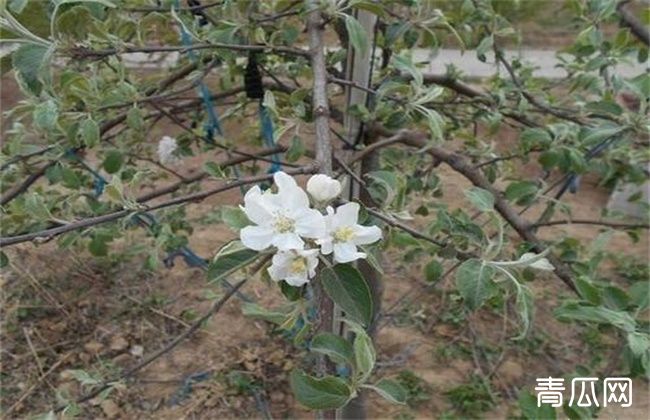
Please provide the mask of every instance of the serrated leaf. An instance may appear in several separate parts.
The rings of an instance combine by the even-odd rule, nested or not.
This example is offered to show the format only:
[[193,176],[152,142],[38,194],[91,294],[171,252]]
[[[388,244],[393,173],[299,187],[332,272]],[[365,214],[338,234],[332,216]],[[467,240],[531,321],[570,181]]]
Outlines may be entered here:
[[351,396],[351,392],[348,386],[342,379],[332,376],[327,376],[319,379],[310,376],[299,370],[293,370],[290,376],[290,385],[297,400],[303,405],[308,408],[321,410],[338,408],[344,406],[349,400]]
[[139,130],[143,128],[144,122],[142,117],[141,112],[138,107],[132,107],[127,113],[126,120],[127,126],[135,130]]
[[99,143],[100,139],[100,130],[98,125],[92,118],[87,118],[81,123],[80,128],[81,133],[84,143],[88,147],[93,147]]
[[218,164],[214,162],[206,162],[203,166],[203,170],[211,176],[217,179],[222,179],[226,178],[226,175]]
[[208,280],[211,282],[218,282],[225,278],[231,274],[253,262],[259,256],[259,252],[246,248],[239,240],[234,240],[223,246],[215,256],[208,267]]
[[250,221],[242,209],[238,207],[230,206],[223,206],[221,210],[221,218],[224,222],[227,225],[234,230],[238,231],[247,226],[251,225]]
[[363,330],[358,330],[354,332],[356,335],[353,344],[355,363],[355,375],[356,373],[358,383],[364,383],[372,373],[376,360],[376,354],[372,340]]
[[346,29],[348,33],[349,39],[354,48],[355,48],[356,52],[362,56],[366,56],[368,52],[369,46],[369,40],[368,35],[363,27],[356,18],[350,15],[345,15],[345,21]]
[[326,293],[352,319],[366,326],[370,324],[373,314],[373,308],[372,297],[369,286],[359,271],[355,268],[348,264],[338,264],[333,267],[328,267],[323,269],[320,274],[320,280]]
[[39,128],[45,131],[49,131],[53,130],[56,126],[57,121],[58,117],[58,109],[57,105],[54,101],[50,99],[36,106],[33,113],[34,124]]
[[493,195],[490,191],[477,187],[472,187],[465,191],[465,195],[468,199],[478,210],[486,212],[492,210],[494,206],[495,200]]
[[522,285],[518,285],[515,303],[515,307],[519,316],[522,325],[521,332],[515,339],[523,339],[527,334],[531,325],[534,313],[534,300],[532,292],[526,285]]
[[9,264],[9,260],[6,254],[2,251],[0,251],[0,268],[4,268],[5,267]]
[[340,363],[346,363],[352,365],[354,362],[354,351],[351,343],[339,335],[326,332],[317,335],[311,340],[310,350],[316,352],[327,355],[329,357],[335,362]]
[[249,317],[259,319],[279,325],[283,324],[288,316],[284,313],[267,309],[255,303],[249,302],[242,302],[241,307],[243,315]]
[[301,139],[297,136],[293,136],[290,147],[285,154],[285,159],[289,162],[294,162],[304,155],[305,151],[304,145]]
[[518,205],[526,205],[531,203],[535,198],[538,190],[538,186],[535,182],[529,181],[519,181],[511,183],[506,189],[505,192],[505,196],[508,200],[513,201]]
[[28,195],[25,200],[25,211],[30,215],[38,220],[43,221],[51,219],[52,217],[50,212],[44,201],[43,197],[36,193]]
[[493,278],[495,269],[482,261],[477,259],[469,259],[461,264],[457,270],[456,275],[456,286],[460,294],[463,298],[466,304],[471,310],[475,310],[481,306],[491,295],[494,290],[495,286],[492,279]]
[[440,262],[436,260],[431,260],[424,268],[425,276],[425,280],[429,283],[434,283],[440,280],[442,276],[443,272],[443,267]]
[[414,65],[411,58],[405,55],[393,55],[393,64],[396,69],[407,73],[410,75],[418,86],[422,86],[423,82],[423,78],[422,74],[418,68]]
[[12,53],[12,66],[16,72],[16,77],[22,82],[21,85],[30,93],[37,96],[41,93],[42,87],[42,83],[39,77],[40,70],[45,58],[48,54],[48,47],[30,44],[24,44]]
[[398,404],[405,404],[408,396],[408,392],[402,385],[397,382],[393,380],[387,379],[382,379],[373,385],[364,385],[364,388],[368,388],[373,390],[385,399],[393,403]]
[[636,324],[635,321],[629,313],[621,311],[616,311],[605,308],[601,306],[593,306],[583,305],[574,301],[567,301],[559,308],[554,311],[556,317],[562,320],[572,320],[608,324],[612,325],[627,332],[634,332]]
[[123,156],[121,152],[117,150],[110,150],[106,155],[102,165],[105,170],[110,174],[113,174],[118,172],[122,166],[123,162]]

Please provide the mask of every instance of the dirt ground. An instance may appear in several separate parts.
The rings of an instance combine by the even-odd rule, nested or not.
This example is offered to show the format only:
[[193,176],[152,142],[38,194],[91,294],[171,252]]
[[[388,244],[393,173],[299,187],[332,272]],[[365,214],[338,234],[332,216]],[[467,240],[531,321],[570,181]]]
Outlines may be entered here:
[[[103,259],[91,258],[85,251],[59,250],[55,244],[23,244],[7,250],[12,266],[2,274],[2,407],[8,418],[29,418],[81,395],[98,380],[110,378],[163,346],[209,308],[223,290],[207,283],[203,271],[187,267],[180,258],[172,269],[143,270],[144,256],[135,251],[145,237],[138,229],[130,229],[126,239],[111,245],[117,255]],[[536,299],[536,317],[531,336],[521,345],[510,340],[517,334],[517,319],[511,310],[506,318],[488,308],[470,315],[456,309],[451,278],[432,288],[425,286],[422,264],[400,263],[400,249],[390,250],[385,257],[385,315],[378,334],[379,376],[397,376],[412,385],[413,400],[406,406],[390,405],[374,395],[368,395],[369,418],[473,418],[475,412],[483,418],[504,418],[516,415],[516,400],[519,390],[534,392],[535,378],[564,375],[583,363],[616,376],[621,348],[614,333],[593,339],[589,329],[560,323],[551,315],[560,295],[569,295],[565,287],[553,275],[539,276],[532,284]],[[312,417],[294,401],[288,386],[288,372],[301,362],[302,352],[264,323],[241,316],[240,302],[234,298],[196,334],[102,398],[93,399],[79,407],[81,418],[167,419],[190,418],[295,418]],[[187,206],[187,216],[199,226],[190,237],[190,247],[207,258],[236,234],[225,227],[208,221],[220,204],[238,204],[242,198],[236,190]],[[610,191],[597,186],[597,180],[586,180],[578,194],[566,196],[574,214],[586,219],[597,219]],[[623,411],[602,410],[601,418],[645,419],[650,411],[647,383],[635,380],[634,406]],[[443,165],[437,169],[443,184],[444,198],[451,208],[467,207],[463,192],[470,184]],[[644,259],[648,254],[648,237],[635,244],[626,235],[616,233],[611,239],[607,249]],[[257,279],[247,284],[242,291],[266,307],[282,301],[276,288]],[[601,229],[591,226],[560,226],[541,231],[543,239],[569,234],[589,242],[596,238]],[[6,76],[2,80],[2,109],[9,109],[18,97],[15,84]],[[515,141],[513,132],[504,130],[497,146],[504,151]],[[201,158],[187,158],[178,170],[201,166]],[[225,123],[225,133],[241,133],[241,122]],[[155,140],[164,133],[160,131],[150,137]],[[415,225],[426,222],[418,215]],[[540,171],[534,164],[526,170]],[[612,268],[611,277],[621,276]]]

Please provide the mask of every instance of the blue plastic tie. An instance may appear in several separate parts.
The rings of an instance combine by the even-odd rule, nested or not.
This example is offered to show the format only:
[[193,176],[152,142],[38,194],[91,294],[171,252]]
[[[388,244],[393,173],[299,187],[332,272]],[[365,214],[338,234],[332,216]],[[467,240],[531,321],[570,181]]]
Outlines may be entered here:
[[[269,110],[264,105],[262,100],[260,100],[259,107],[259,112],[261,135],[264,142],[267,147],[271,148],[275,146],[273,122]],[[267,173],[274,173],[281,170],[281,166],[278,154],[274,154],[272,157],[272,164]]]

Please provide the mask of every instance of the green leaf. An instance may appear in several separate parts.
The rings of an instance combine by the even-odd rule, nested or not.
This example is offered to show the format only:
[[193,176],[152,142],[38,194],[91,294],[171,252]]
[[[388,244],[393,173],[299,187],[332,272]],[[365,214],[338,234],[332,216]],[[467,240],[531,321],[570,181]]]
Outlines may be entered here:
[[27,196],[25,200],[25,211],[30,215],[40,221],[50,220],[52,216],[49,210],[44,201],[43,197],[36,193],[32,193]]
[[99,143],[100,139],[100,130],[98,125],[92,118],[88,118],[82,122],[80,126],[80,129],[84,143],[88,147],[93,147]]
[[534,299],[533,294],[529,287],[519,284],[517,290],[515,304],[516,309],[522,324],[521,333],[514,339],[524,339],[530,329],[530,327],[534,313]]
[[364,385],[364,388],[368,388],[375,391],[385,399],[393,403],[398,404],[405,404],[408,396],[408,391],[399,383],[393,380],[387,379],[382,379],[373,385]]
[[528,150],[536,146],[543,146],[548,145],[552,142],[552,138],[549,132],[542,128],[528,128],[523,130],[520,136],[520,140],[526,150]]
[[355,360],[355,371],[358,383],[364,383],[372,373],[376,360],[376,354],[372,340],[360,327],[355,333],[356,334],[353,345]]
[[471,310],[475,310],[481,306],[491,295],[495,288],[495,286],[492,279],[494,275],[494,268],[480,260],[476,259],[469,259],[461,264],[457,270],[456,275],[456,285],[459,292],[463,298],[466,304]]
[[358,21],[357,19],[350,15],[345,15],[345,23],[349,38],[350,41],[357,53],[364,56],[368,53],[369,45],[368,35],[362,25]]
[[243,315],[253,318],[259,319],[279,325],[283,324],[287,318],[287,314],[277,311],[269,310],[255,303],[249,302],[242,302],[241,307]]
[[106,155],[102,165],[105,170],[110,174],[118,173],[123,164],[123,156],[121,152],[117,150],[110,150]]
[[211,176],[217,179],[222,179],[226,178],[226,175],[222,169],[217,163],[213,162],[206,162],[203,166],[203,170]]
[[6,254],[2,251],[0,251],[0,268],[4,268],[5,267],[9,264],[9,260]]
[[536,420],[540,419],[549,420],[556,420],[556,409],[549,404],[541,404],[541,406],[537,406],[537,397],[527,391],[522,391],[517,402],[522,413],[522,417],[527,420]]
[[107,242],[111,239],[105,235],[99,234],[94,236],[90,242],[88,247],[91,254],[98,257],[105,256],[108,254],[108,247]]
[[423,82],[423,78],[422,74],[417,67],[413,64],[412,60],[409,56],[405,55],[393,55],[393,64],[396,69],[402,72],[406,72],[412,77],[417,86],[422,86]]
[[634,355],[638,357],[643,355],[650,350],[650,336],[644,333],[634,332],[627,335],[628,344],[630,349]]
[[19,14],[23,11],[29,0],[10,0],[8,5],[10,10],[15,14]]
[[478,210],[486,212],[492,210],[495,202],[493,194],[491,192],[481,188],[476,187],[472,187],[465,191],[465,195],[467,198]]
[[238,231],[247,226],[251,225],[250,221],[242,209],[238,207],[230,206],[223,206],[221,210],[221,217],[225,224],[234,230]]
[[143,128],[144,122],[139,108],[134,106],[127,112],[126,122],[129,127],[135,130],[139,130]]
[[637,306],[640,311],[641,311],[650,306],[650,293],[648,293],[648,285],[647,281],[638,281],[631,286],[629,290],[629,294],[631,298],[631,304]]
[[32,44],[24,44],[12,53],[12,65],[16,72],[16,76],[22,86],[27,92],[37,96],[41,93],[42,87],[42,83],[39,77],[40,70],[43,64],[44,59],[48,54],[48,50],[46,47]]
[[50,99],[36,106],[33,113],[34,124],[39,128],[45,131],[49,131],[53,130],[56,126],[57,121],[58,117],[58,108],[55,102]]
[[581,298],[585,299],[585,300],[594,305],[598,305],[601,304],[602,300],[600,291],[586,278],[582,276],[580,276],[575,279],[575,284],[579,294]]
[[354,363],[354,353],[353,348],[349,341],[338,335],[326,332],[317,335],[312,339],[310,349],[312,351],[327,355],[329,357],[336,363],[347,363],[351,365]]
[[426,282],[433,283],[439,281],[443,273],[443,267],[441,263],[434,259],[427,264],[424,268]]
[[629,313],[625,312],[612,310],[599,306],[591,306],[583,305],[578,302],[572,301],[564,303],[561,307],[555,310],[555,316],[562,320],[572,320],[590,322],[605,324],[609,324],[628,332],[633,332],[635,329],[635,321]]
[[290,384],[294,394],[299,402],[307,408],[320,410],[325,409],[332,409],[342,407],[348,402],[351,397],[350,387],[341,379],[333,376],[328,376],[319,379],[310,376],[299,370],[293,370],[290,376]]
[[594,146],[603,141],[622,132],[624,129],[623,127],[613,126],[605,126],[603,127],[595,127],[597,128],[586,127],[581,130],[580,135],[582,142],[586,145],[590,146]]
[[519,182],[514,182],[509,185],[508,186],[505,191],[505,196],[507,200],[514,201],[518,205],[526,205],[531,203],[535,199],[538,189],[539,189],[536,183],[531,181],[517,181]]
[[246,248],[239,240],[234,240],[223,246],[217,253],[208,267],[208,271],[207,275],[210,282],[216,282],[220,281],[231,274],[253,262],[259,256],[259,252]]
[[489,35],[482,39],[476,49],[477,58],[482,62],[486,62],[486,53],[493,47],[494,43],[494,39],[492,35]]
[[322,270],[320,274],[320,279],[325,291],[331,299],[345,311],[347,316],[366,326],[371,322],[373,314],[373,308],[372,297],[369,286],[359,271],[355,268],[348,264],[338,264],[333,267],[327,267]]
[[297,136],[293,136],[290,147],[285,154],[285,159],[289,162],[294,162],[304,155],[305,151],[304,145],[301,139]]

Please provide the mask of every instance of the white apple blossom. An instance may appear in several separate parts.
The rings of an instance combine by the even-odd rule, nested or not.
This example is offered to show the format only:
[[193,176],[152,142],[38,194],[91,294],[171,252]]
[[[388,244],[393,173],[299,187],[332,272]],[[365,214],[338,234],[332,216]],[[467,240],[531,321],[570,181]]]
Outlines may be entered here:
[[272,257],[272,264],[267,270],[271,278],[275,281],[285,280],[289,285],[300,287],[306,283],[315,276],[316,272],[315,270],[318,264],[318,249],[309,249],[307,250],[299,250],[279,251]]
[[325,256],[334,252],[334,260],[339,263],[344,263],[353,261],[360,258],[365,258],[366,254],[361,252],[357,252],[357,245],[363,245],[373,243],[380,239],[382,235],[381,229],[376,226],[365,226],[357,224],[358,220],[359,204],[351,202],[341,205],[334,211],[332,207],[327,208],[327,215],[325,219],[327,233],[324,237],[317,239],[315,242],[321,246],[321,251]]
[[174,153],[178,147],[176,139],[168,136],[163,136],[159,142],[157,152],[158,152],[159,160],[162,164],[169,164],[177,162],[179,159]]
[[304,249],[304,242],[302,238],[321,238],[325,233],[325,224],[324,217],[319,211],[309,208],[309,200],[304,190],[298,186],[292,177],[283,172],[275,172],[274,181],[278,188],[278,192],[274,194],[269,191],[263,193],[258,186],[254,186],[245,194],[243,210],[254,226],[247,226],[240,231],[240,237],[243,244],[247,247],[254,250],[262,250],[274,245],[278,250]]
[[323,174],[315,174],[307,181],[307,191],[317,202],[326,202],[338,197],[342,189],[341,183],[337,180]]

